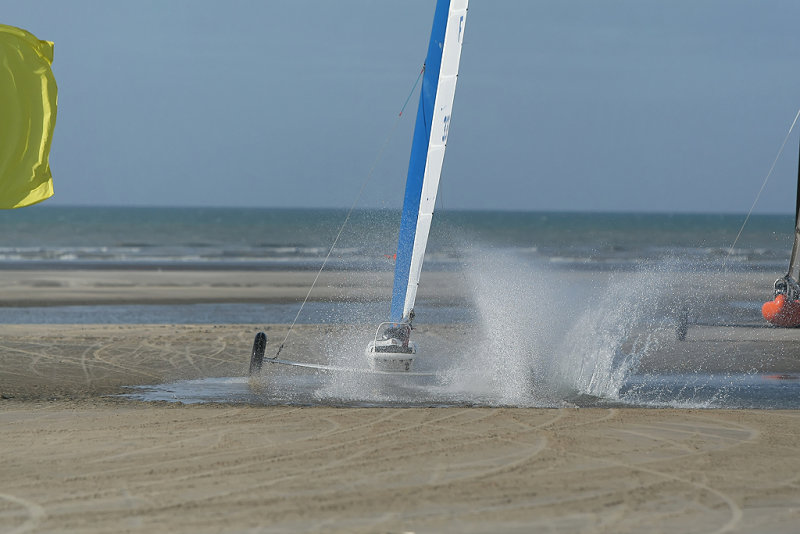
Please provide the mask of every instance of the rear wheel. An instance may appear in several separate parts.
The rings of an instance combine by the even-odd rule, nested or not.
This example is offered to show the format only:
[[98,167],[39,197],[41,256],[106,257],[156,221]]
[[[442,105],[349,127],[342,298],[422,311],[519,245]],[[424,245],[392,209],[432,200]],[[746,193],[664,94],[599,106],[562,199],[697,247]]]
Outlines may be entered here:
[[249,375],[252,375],[260,373],[262,367],[267,341],[267,337],[265,333],[259,332],[255,337],[254,343],[251,356],[249,371]]

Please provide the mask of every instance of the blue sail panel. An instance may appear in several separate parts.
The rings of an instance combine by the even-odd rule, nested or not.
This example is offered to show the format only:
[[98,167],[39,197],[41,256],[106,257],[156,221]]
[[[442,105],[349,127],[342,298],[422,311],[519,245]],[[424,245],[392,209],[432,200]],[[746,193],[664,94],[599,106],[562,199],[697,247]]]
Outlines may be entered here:
[[390,314],[390,321],[399,322],[404,319],[403,313],[411,266],[415,235],[431,132],[431,125],[433,116],[450,4],[450,0],[439,0],[436,7],[430,41],[425,63],[425,70],[422,83],[408,171],[398,241],[393,290]]

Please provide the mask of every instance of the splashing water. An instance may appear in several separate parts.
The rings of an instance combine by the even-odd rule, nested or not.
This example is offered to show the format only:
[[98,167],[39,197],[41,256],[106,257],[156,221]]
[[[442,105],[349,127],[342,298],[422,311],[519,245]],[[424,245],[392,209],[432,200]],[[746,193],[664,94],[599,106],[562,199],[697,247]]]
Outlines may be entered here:
[[553,330],[542,321],[557,323],[565,308],[552,304],[561,300],[554,289],[556,280],[546,280],[547,275],[533,276],[529,266],[523,267],[509,258],[477,253],[475,257],[485,259],[469,264],[466,274],[470,286],[477,323],[460,357],[455,357],[449,386],[454,390],[460,389],[478,394],[491,403],[507,405],[527,405],[536,404],[542,360],[536,356],[547,353],[554,342]]
[[[616,400],[627,377],[634,371],[639,360],[655,343],[656,333],[664,325],[658,311],[660,296],[669,290],[668,269],[600,275],[596,272],[573,277],[544,268],[532,267],[530,262],[493,252],[472,254],[476,260],[467,265],[464,272],[470,291],[476,319],[460,341],[447,343],[426,341],[416,362],[417,370],[437,372],[439,380],[436,385],[426,384],[423,389],[401,388],[366,373],[326,374],[313,396],[320,402],[360,401],[377,403],[411,401],[521,406],[553,406],[575,396],[585,395]],[[324,359],[330,365],[353,369],[368,369],[364,349],[374,334],[373,326],[343,326],[329,331],[324,342]],[[368,325],[380,323],[380,318],[358,317]]]
[[552,405],[579,394],[616,400],[625,380],[635,369],[642,355],[652,348],[670,322],[665,320],[659,302],[671,289],[669,269],[610,274],[596,280],[597,272],[589,275],[579,283],[567,286],[563,275],[547,269],[537,269],[506,255],[479,254],[485,260],[471,264],[467,270],[478,318],[475,344],[463,352],[452,372],[450,388],[481,393],[486,400],[503,405]]
[[613,275],[601,296],[586,307],[565,335],[557,352],[562,355],[558,366],[561,379],[581,394],[610,399],[617,399],[624,382],[636,368],[641,358],[659,342],[661,331],[666,328],[664,317],[657,314],[660,300],[668,288],[667,278],[661,273],[639,272],[623,276]]
[[[334,373],[324,377],[323,385],[315,393],[315,397],[320,400],[357,400],[379,402],[389,400],[388,394],[375,386],[373,378],[367,374],[345,373]],[[367,369],[369,365],[364,354],[365,349],[370,339],[368,327],[346,326],[342,331],[329,335],[325,343],[325,353],[328,361],[331,365],[355,369]]]
[[[308,338],[296,357],[298,361],[339,367],[334,373],[274,365],[259,379],[264,384],[255,394],[264,403],[415,406],[422,405],[560,406],[566,403],[590,404],[615,403],[689,407],[745,406],[756,401],[766,406],[799,387],[794,375],[776,383],[751,374],[709,376],[699,361],[694,372],[679,359],[673,371],[659,359],[661,374],[650,374],[662,347],[674,357],[691,346],[675,349],[676,318],[684,307],[714,300],[699,294],[692,285],[686,286],[687,265],[674,261],[633,271],[560,271],[533,264],[528,260],[490,251],[469,255],[477,259],[466,265],[463,274],[469,291],[473,320],[441,329],[424,323],[415,336],[420,348],[414,371],[431,374],[433,381],[414,376],[378,376],[369,373],[364,351],[382,317],[377,310],[338,314],[358,324],[322,325],[319,338]],[[636,374],[643,359],[645,375]],[[762,390],[766,392],[763,401],[756,396]]]

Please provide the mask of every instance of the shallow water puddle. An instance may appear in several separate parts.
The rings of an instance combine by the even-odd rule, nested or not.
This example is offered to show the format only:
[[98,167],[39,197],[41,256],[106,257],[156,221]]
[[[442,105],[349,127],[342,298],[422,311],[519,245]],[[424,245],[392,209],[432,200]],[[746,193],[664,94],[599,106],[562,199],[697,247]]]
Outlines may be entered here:
[[664,375],[633,375],[624,382],[617,396],[613,398],[603,398],[571,393],[558,398],[551,396],[537,399],[533,396],[511,403],[492,394],[491,388],[465,388],[465,384],[456,384],[444,377],[435,378],[356,375],[349,373],[307,373],[277,373],[254,379],[243,377],[211,378],[178,381],[162,384],[130,387],[131,392],[120,396],[131,400],[176,402],[188,404],[211,403],[239,403],[259,405],[346,406],[354,407],[485,406],[553,407],[577,405],[585,407],[605,407],[612,405],[701,409],[800,409],[800,375],[729,374],[725,375],[678,374]]
[[144,386],[130,386],[131,392],[120,396],[134,400],[178,402],[186,404],[211,403],[240,403],[260,405],[341,406],[363,407],[382,406],[406,407],[433,406],[459,406],[475,404],[474,401],[454,397],[443,392],[443,388],[427,377],[368,376],[350,373],[307,372],[302,373],[266,375],[258,378],[236,377],[210,378],[178,381],[170,383]]
[[754,374],[684,374],[631,376],[620,390],[619,398],[624,402],[635,405],[684,408],[759,409],[800,409],[800,374]]

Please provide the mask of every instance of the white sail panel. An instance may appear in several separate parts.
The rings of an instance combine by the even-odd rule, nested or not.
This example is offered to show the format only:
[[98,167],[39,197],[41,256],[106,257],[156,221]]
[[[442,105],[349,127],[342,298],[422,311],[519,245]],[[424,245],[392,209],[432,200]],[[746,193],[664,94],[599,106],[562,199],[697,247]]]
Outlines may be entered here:
[[449,131],[454,97],[456,85],[457,76],[449,76],[440,79],[431,127],[431,134],[429,148],[437,147],[446,145],[447,135]]
[[428,155],[427,168],[431,176],[430,180],[426,181],[423,185],[420,207],[420,213],[433,213],[436,199],[445,152],[445,146],[441,145],[436,147],[430,147]]
[[451,45],[452,50],[448,50],[446,54],[443,53],[440,71],[440,76],[446,76],[457,75],[459,67],[467,9],[467,0],[459,1],[451,0],[450,15],[448,19],[445,41],[445,46]]

